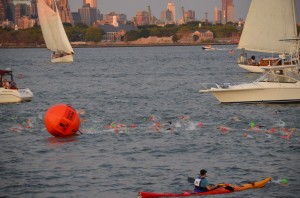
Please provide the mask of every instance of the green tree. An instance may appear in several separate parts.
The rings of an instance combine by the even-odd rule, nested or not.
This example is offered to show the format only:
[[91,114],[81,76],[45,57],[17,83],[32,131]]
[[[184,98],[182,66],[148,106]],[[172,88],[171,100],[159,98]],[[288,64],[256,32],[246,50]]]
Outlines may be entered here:
[[127,42],[128,41],[133,41],[138,39],[141,38],[141,37],[138,31],[132,30],[126,33]]
[[199,36],[197,35],[193,35],[193,41],[195,42],[199,40]]
[[98,42],[102,40],[102,36],[103,32],[101,29],[92,27],[89,27],[86,32],[85,38],[87,42],[88,41]]
[[140,34],[140,36],[144,38],[148,38],[150,34],[148,29],[142,29],[139,34]]
[[88,25],[85,24],[80,22],[81,23],[77,23],[76,22],[75,27],[84,28],[88,28]]
[[176,33],[174,36],[173,34],[172,41],[175,42],[176,42],[180,39],[178,35],[177,37]]

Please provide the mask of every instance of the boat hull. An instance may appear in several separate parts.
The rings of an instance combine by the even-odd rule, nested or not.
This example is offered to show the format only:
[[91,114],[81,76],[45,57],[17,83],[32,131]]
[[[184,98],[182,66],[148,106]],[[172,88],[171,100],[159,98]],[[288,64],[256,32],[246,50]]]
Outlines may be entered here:
[[51,61],[53,63],[64,63],[73,62],[73,55],[67,55],[65,56],[64,56],[56,58],[52,58]]
[[248,65],[244,64],[238,64],[240,68],[241,68],[253,73],[263,73],[264,71],[265,70],[261,69],[261,66]]
[[0,104],[3,103],[14,103],[25,102],[29,102],[32,100],[33,96],[32,92],[27,88],[23,89],[8,89],[0,88]]
[[217,48],[207,47],[202,47],[203,50],[215,50]]
[[215,97],[222,103],[226,103],[257,102],[277,103],[286,102],[300,102],[300,82],[298,82],[292,86],[288,83],[257,83],[249,84],[233,86],[228,88],[218,88],[201,91],[199,92],[207,92],[211,93]]
[[207,195],[222,194],[231,193],[233,192],[251,189],[256,188],[261,188],[265,186],[271,179],[271,177],[268,177],[264,179],[259,181],[240,185],[240,186],[228,184],[225,184],[225,186],[229,186],[233,188],[235,190],[229,190],[223,187],[204,192],[201,192],[185,191],[181,193],[164,193],[146,192],[139,192],[139,197],[144,198],[163,197],[180,197],[199,196]]

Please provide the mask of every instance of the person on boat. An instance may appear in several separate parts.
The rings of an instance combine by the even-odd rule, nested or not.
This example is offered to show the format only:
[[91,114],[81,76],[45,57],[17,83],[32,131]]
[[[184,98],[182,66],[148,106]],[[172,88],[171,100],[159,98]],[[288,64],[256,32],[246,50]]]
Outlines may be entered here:
[[6,80],[8,79],[4,79],[3,83],[2,84],[3,88],[8,89],[10,88],[10,85],[8,81]]
[[249,64],[254,65],[256,65],[256,62],[254,54],[253,56],[250,56],[252,57],[248,60]]
[[197,192],[203,192],[215,189],[216,188],[217,188],[219,187],[213,184],[209,184],[208,180],[206,179],[207,175],[206,176],[207,171],[203,169],[200,172],[200,173],[199,177],[195,179],[194,184],[194,188],[195,186],[194,191]]
[[12,80],[10,84],[10,89],[17,89],[17,88],[16,84],[14,80]]

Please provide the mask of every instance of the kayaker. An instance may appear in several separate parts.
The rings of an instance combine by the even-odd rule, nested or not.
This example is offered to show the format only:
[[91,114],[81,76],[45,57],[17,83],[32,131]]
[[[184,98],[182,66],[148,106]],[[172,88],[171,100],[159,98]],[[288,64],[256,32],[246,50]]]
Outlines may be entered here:
[[200,173],[199,177],[195,179],[194,184],[195,188],[194,189],[195,192],[203,192],[208,191],[214,189],[219,187],[213,184],[209,184],[208,180],[206,179],[207,175],[206,176],[207,171],[203,169],[200,172]]

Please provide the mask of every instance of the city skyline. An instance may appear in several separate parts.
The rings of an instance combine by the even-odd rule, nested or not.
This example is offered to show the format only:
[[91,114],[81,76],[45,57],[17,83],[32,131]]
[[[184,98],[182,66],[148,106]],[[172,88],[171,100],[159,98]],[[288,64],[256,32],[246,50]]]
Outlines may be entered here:
[[[122,0],[97,0],[97,6],[102,14],[106,14],[112,11],[126,14],[128,19],[135,16],[136,12],[145,10],[147,12],[147,6],[151,7],[152,16],[153,15],[158,18],[160,17],[161,11],[165,9],[168,3],[171,2],[175,4],[177,14],[176,15],[176,20],[182,17],[181,10],[182,5],[185,10],[194,10],[198,20],[201,20],[205,18],[205,13],[208,13],[208,20],[212,21],[213,19],[214,8],[217,7],[222,10],[222,0],[155,0],[157,1],[149,0],[130,0],[126,1]],[[235,8],[235,18],[236,22],[240,17],[245,19],[251,0],[233,0]],[[77,12],[79,7],[80,9],[83,4],[83,0],[73,0],[69,1],[69,5],[72,12]]]

